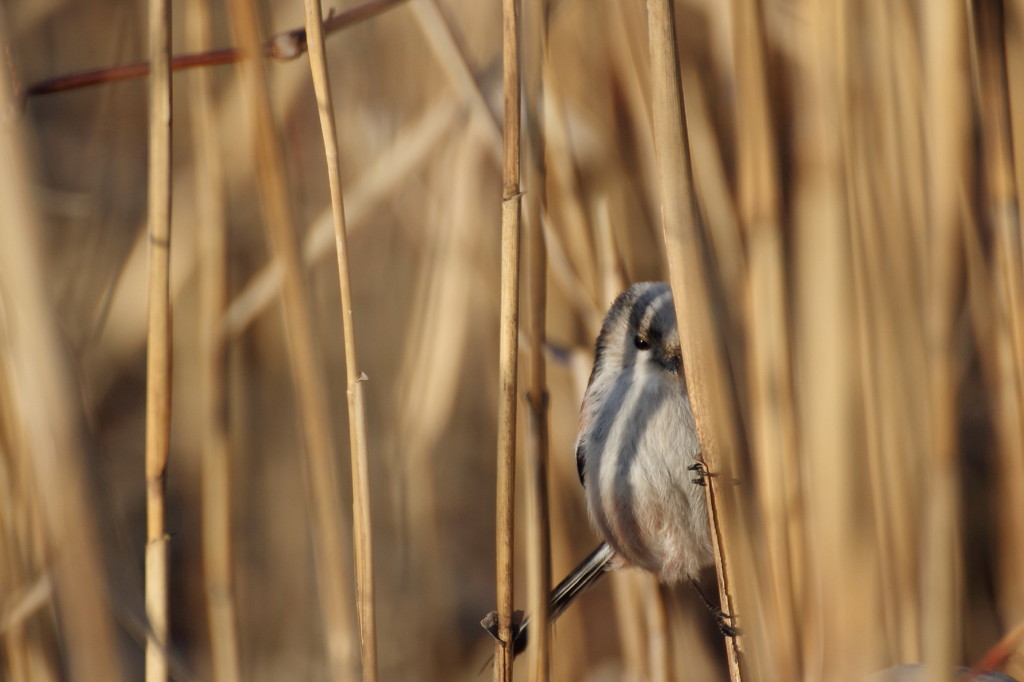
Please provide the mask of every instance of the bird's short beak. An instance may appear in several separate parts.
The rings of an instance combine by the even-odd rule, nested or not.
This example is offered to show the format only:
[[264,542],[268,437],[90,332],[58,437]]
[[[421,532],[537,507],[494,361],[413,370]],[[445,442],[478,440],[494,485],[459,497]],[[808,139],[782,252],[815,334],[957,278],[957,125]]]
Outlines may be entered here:
[[681,357],[679,353],[668,353],[670,354],[659,355],[658,362],[670,373],[678,375],[681,367]]

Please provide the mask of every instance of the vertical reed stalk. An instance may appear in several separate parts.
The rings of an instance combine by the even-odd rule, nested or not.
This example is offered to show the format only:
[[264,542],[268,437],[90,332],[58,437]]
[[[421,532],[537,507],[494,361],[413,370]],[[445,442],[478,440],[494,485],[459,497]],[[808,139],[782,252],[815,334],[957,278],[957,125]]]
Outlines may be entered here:
[[308,52],[322,132],[331,196],[343,321],[349,420],[351,471],[353,491],[353,523],[358,615],[363,679],[372,682],[377,679],[376,625],[371,527],[370,498],[365,409],[362,387],[366,378],[359,370],[357,360],[346,228],[336,125],[325,51],[320,0],[305,0]]
[[499,348],[499,399],[497,461],[496,557],[497,573],[497,640],[495,646],[494,679],[499,682],[510,682],[512,678],[513,654],[511,646],[513,597],[513,575],[514,515],[519,313],[520,224],[521,217],[520,108],[521,101],[519,31],[520,4],[518,0],[502,0],[503,36],[504,147],[502,204],[500,337]]
[[551,550],[548,487],[549,425],[545,353],[546,340],[547,256],[543,231],[547,205],[546,180],[545,78],[547,43],[547,0],[532,0],[525,9],[524,54],[527,121],[527,186],[531,190],[526,194],[528,242],[530,387],[527,395],[530,411],[530,441],[527,479],[529,508],[527,530],[528,605],[536,629],[530,648],[529,680],[548,682],[551,668],[549,618],[549,594],[551,587]]
[[[346,211],[348,227],[353,230],[361,224],[377,204],[384,201],[393,187],[404,186],[411,174],[418,171],[453,124],[457,104],[443,98],[413,123],[399,131],[388,150],[373,159],[350,189]],[[279,263],[272,261],[263,266],[233,299],[226,313],[224,334],[229,338],[237,337],[276,300],[283,281],[283,275]],[[319,215],[305,237],[302,245],[303,263],[313,265],[321,259],[329,247],[333,233],[331,216],[327,213]]]
[[170,39],[171,13],[169,0],[149,0],[149,40],[151,69],[149,99],[148,279],[148,314],[145,471],[147,508],[147,542],[145,556],[145,604],[151,631],[146,645],[146,682],[165,682],[167,678],[166,652],[168,645],[168,537],[165,531],[165,507],[166,476],[170,431],[172,341],[169,275],[171,208],[171,108]]
[[416,0],[410,4],[416,18],[431,49],[445,71],[452,84],[462,99],[474,114],[486,120],[486,129],[489,137],[494,143],[492,147],[496,155],[500,151],[499,126],[483,92],[478,85],[471,69],[441,11],[436,0]]
[[968,92],[965,41],[965,5],[959,1],[943,0],[927,4],[923,17],[926,136],[929,160],[927,171],[928,238],[924,245],[925,283],[925,336],[928,353],[929,416],[930,434],[925,458],[928,470],[923,565],[924,659],[928,665],[930,681],[944,679],[956,664],[955,653],[958,649],[960,616],[958,488],[957,477],[953,326],[960,265],[959,248],[966,157]]
[[650,682],[670,682],[672,678],[672,658],[670,648],[671,641],[668,631],[669,620],[666,605],[667,589],[664,585],[654,584],[647,592],[647,597],[644,611],[646,616],[648,637],[645,643],[649,660]]
[[788,312],[786,302],[786,269],[781,230],[779,177],[771,117],[761,8],[755,0],[733,0],[733,39],[737,85],[737,103],[738,207],[740,222],[747,238],[749,317],[746,322],[750,340],[749,383],[751,390],[753,431],[751,456],[760,502],[766,561],[759,590],[764,606],[764,622],[774,634],[770,655],[775,657],[774,671],[782,679],[798,679],[799,616],[794,583],[800,563],[799,533],[793,533],[794,518],[799,518],[799,479],[793,475],[798,471],[789,354]]
[[[190,99],[199,222],[199,351],[202,368],[200,379],[200,399],[202,403],[201,448],[201,507],[203,566],[209,628],[213,678],[217,682],[236,682],[240,680],[237,625],[233,579],[231,509],[232,492],[231,483],[230,448],[227,429],[226,378],[226,356],[227,340],[222,330],[227,301],[227,266],[228,250],[224,194],[224,172],[215,120],[213,90],[208,69],[195,69],[190,77],[194,89]],[[188,26],[187,35],[191,50],[200,51],[211,49],[211,19],[208,2],[193,0],[186,7]]]
[[[723,392],[727,382],[720,380],[726,375],[719,343],[720,335],[715,331],[704,249],[693,189],[685,115],[675,34],[674,10],[671,0],[647,0],[647,6],[652,86],[654,135],[661,203],[660,215],[677,318],[679,322],[687,386],[694,412],[706,467],[721,475],[711,479],[707,489],[709,518],[722,606],[725,613],[736,614],[729,550],[724,541],[728,535],[716,480],[730,480],[732,446],[731,410]],[[729,638],[726,644],[730,679],[741,680],[739,638]]]
[[[18,445],[8,453],[33,485],[24,495],[37,501],[43,524],[42,537],[33,538],[52,560],[53,595],[60,615],[62,658],[76,679],[117,681],[122,678],[98,531],[89,497],[84,455],[73,398],[78,393],[62,356],[60,336],[49,297],[51,283],[47,278],[40,241],[46,232],[34,199],[41,183],[30,167],[25,144],[27,137],[15,92],[12,69],[0,67],[0,169],[0,299],[3,309],[0,333],[1,392],[19,421],[15,426]],[[5,602],[0,619],[0,630],[9,625],[16,631],[17,614]],[[6,8],[0,11],[0,45],[7,46]],[[10,545],[5,542],[3,548],[5,565]]]
[[252,57],[259,53],[261,31],[253,3],[249,0],[233,0],[229,5],[232,28],[238,42],[248,57],[240,65],[245,95],[250,107],[256,150],[255,159],[268,239],[276,259],[281,262],[284,270],[283,290],[285,322],[288,332],[290,362],[305,445],[304,470],[307,487],[317,579],[322,601],[321,607],[330,678],[338,682],[352,679],[357,675],[352,633],[353,609],[349,592],[350,574],[345,554],[345,530],[334,465],[335,448],[327,407],[327,395],[319,363],[307,283],[304,274],[291,212],[282,157],[273,121],[269,91],[262,61]]
[[[864,601],[846,597],[855,594],[864,582],[854,580],[865,573],[852,534],[859,519],[853,513],[857,478],[849,475],[845,464],[854,458],[850,404],[855,393],[851,319],[849,238],[842,172],[841,135],[847,118],[838,101],[846,86],[836,49],[842,39],[844,4],[812,0],[801,6],[807,24],[798,44],[799,86],[796,97],[796,165],[793,212],[795,240],[794,346],[800,359],[797,409],[801,417],[797,435],[801,458],[800,475],[811,514],[802,519],[801,530],[805,539],[802,567],[807,577],[798,595],[804,606],[800,647],[800,675],[813,679],[865,662],[851,660],[850,652],[866,649],[867,637],[854,637]],[[846,599],[842,608],[835,608],[836,598]]]

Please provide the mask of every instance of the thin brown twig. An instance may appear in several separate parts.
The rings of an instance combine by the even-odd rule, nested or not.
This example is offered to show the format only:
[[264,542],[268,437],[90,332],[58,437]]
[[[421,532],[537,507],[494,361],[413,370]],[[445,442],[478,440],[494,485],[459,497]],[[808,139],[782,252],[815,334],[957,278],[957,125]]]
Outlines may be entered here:
[[[67,91],[105,83],[117,82],[147,76],[150,72],[150,62],[139,62],[130,64],[85,70],[44,79],[30,84],[23,91],[22,98]],[[275,34],[262,44],[260,51],[262,56],[280,61],[294,60],[308,50],[307,28],[297,28]],[[324,34],[327,35],[369,19],[405,2],[405,0],[372,0],[340,13],[329,16],[322,24]],[[175,71],[204,66],[214,66],[235,63],[243,59],[246,52],[241,48],[229,47],[219,49],[176,56],[171,59],[171,70]]]
[[322,132],[330,188],[342,310],[348,403],[351,469],[353,497],[354,545],[357,593],[357,611],[359,623],[363,680],[373,682],[377,680],[376,622],[374,598],[373,564],[365,407],[363,388],[365,377],[359,370],[356,349],[347,234],[339,157],[339,149],[322,26],[322,10],[320,0],[305,0],[306,20],[309,33],[308,52]]

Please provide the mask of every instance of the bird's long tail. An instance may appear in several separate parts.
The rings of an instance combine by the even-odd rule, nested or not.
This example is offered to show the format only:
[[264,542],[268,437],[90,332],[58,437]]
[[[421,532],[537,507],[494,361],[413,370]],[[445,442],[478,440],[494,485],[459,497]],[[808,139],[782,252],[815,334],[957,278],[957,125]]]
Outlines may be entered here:
[[[551,591],[549,619],[551,623],[556,620],[581,593],[600,579],[611,567],[611,563],[615,556],[614,552],[607,543],[602,543]],[[528,616],[513,636],[513,654],[517,655],[524,651],[528,642],[530,619]],[[497,637],[496,614],[492,613],[481,623],[493,636]]]

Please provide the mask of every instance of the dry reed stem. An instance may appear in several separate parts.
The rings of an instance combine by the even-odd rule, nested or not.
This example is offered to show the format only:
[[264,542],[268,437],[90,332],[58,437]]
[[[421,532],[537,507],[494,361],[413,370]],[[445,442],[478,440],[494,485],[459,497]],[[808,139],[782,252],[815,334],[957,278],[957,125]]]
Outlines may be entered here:
[[[401,186],[430,159],[432,152],[451,128],[459,105],[448,98],[441,98],[414,123],[401,130],[390,147],[375,158],[373,163],[359,176],[347,193],[346,216],[349,230],[354,231],[365,224],[373,209],[388,198],[390,192]],[[263,266],[233,299],[225,313],[224,333],[229,339],[238,336],[275,301],[283,280],[283,269],[276,258]],[[316,218],[305,236],[302,248],[303,263],[311,267],[327,254],[334,241],[332,209],[328,209]]]
[[[880,450],[876,455],[877,477],[882,485],[875,491],[884,513],[879,524],[883,535],[888,538],[892,562],[886,573],[896,597],[892,603],[896,622],[895,657],[897,661],[920,660],[922,632],[918,593],[921,562],[919,547],[925,491],[919,483],[922,469],[921,442],[927,430],[925,409],[927,369],[924,353],[906,353],[903,349],[924,347],[921,244],[926,226],[925,177],[926,154],[920,131],[922,68],[916,19],[906,6],[890,4],[876,12],[872,19],[888,52],[886,62],[893,66],[882,73],[888,104],[881,127],[894,152],[873,183],[883,208],[875,221],[866,222],[862,234],[867,238],[865,263],[872,300],[873,348],[869,351],[876,362],[877,395],[865,398],[878,401],[875,407],[880,427]],[[862,157],[873,158],[879,145],[877,137],[866,137]],[[877,254],[899,254],[887,263]],[[891,230],[893,224],[906,225],[904,230]]]
[[497,156],[501,149],[501,128],[493,113],[451,31],[435,0],[415,0],[411,3],[416,18],[432,50],[457,92],[472,112],[487,121],[487,130],[491,148]]
[[646,603],[644,607],[647,629],[647,636],[645,644],[647,648],[649,679],[653,682],[669,682],[673,679],[671,661],[670,643],[668,629],[668,615],[666,605],[665,587],[654,583],[646,592]]
[[446,200],[437,220],[432,220],[435,229],[412,288],[411,319],[407,328],[399,372],[401,389],[397,402],[394,451],[401,453],[400,482],[392,490],[404,544],[402,551],[405,566],[414,567],[408,578],[412,590],[423,595],[421,603],[408,620],[409,629],[400,631],[414,636],[408,656],[430,671],[443,656],[444,648],[418,634],[456,622],[458,605],[444,588],[448,571],[444,559],[443,478],[438,472],[449,464],[441,446],[448,426],[457,412],[461,387],[465,377],[472,334],[476,252],[481,236],[481,211],[494,206],[482,193],[473,193],[473,201],[466,201],[466,191],[477,183],[487,155],[482,120],[467,116],[468,130],[461,136],[450,173],[438,173]]
[[372,682],[377,679],[377,654],[371,518],[365,409],[363,387],[366,377],[360,372],[357,359],[347,237],[335,115],[328,73],[322,23],[322,8],[319,0],[305,0],[309,58],[321,125],[330,188],[342,310],[349,420],[351,469],[353,496],[354,548],[356,571],[357,602],[363,679]]
[[513,667],[512,639],[514,515],[519,314],[519,286],[521,195],[520,184],[520,108],[521,98],[519,28],[519,0],[502,0],[503,27],[502,38],[504,110],[501,236],[501,292],[500,315],[496,522],[497,612],[497,640],[495,644],[494,679],[498,682],[511,682]]
[[[145,307],[147,254],[148,244],[145,215],[136,229],[130,228],[138,236],[126,257],[115,259],[119,266],[117,274],[110,278],[101,309],[89,324],[94,326],[90,332],[90,362],[83,365],[84,380],[89,382],[92,395],[103,395],[116,379],[125,359],[145,348],[147,317],[141,312]],[[219,99],[222,105],[217,109],[218,129],[232,132],[220,138],[222,158],[233,161],[225,167],[227,173],[225,180],[230,195],[236,190],[249,192],[249,170],[255,166],[252,146],[245,143],[251,139],[239,121],[246,121],[246,104],[241,91],[241,82],[236,79],[228,79]],[[299,99],[309,82],[304,70],[297,65],[281,71],[275,81],[275,103],[283,118],[293,116]],[[175,300],[182,291],[188,292],[196,267],[195,249],[187,248],[188,231],[186,227],[185,237],[175,242],[187,247],[177,250],[171,261],[171,299]],[[189,196],[193,181],[184,173],[175,174],[176,195]],[[186,207],[182,205],[178,212],[183,216],[189,215]],[[110,119],[111,113],[105,111],[96,115]],[[329,236],[330,227],[325,225]]]
[[151,631],[146,644],[146,682],[165,682],[168,675],[165,653],[168,646],[169,625],[168,610],[168,536],[165,530],[166,504],[166,472],[169,449],[170,427],[172,342],[169,272],[171,212],[171,77],[170,73],[171,13],[169,0],[149,0],[149,40],[151,71],[149,87],[148,284],[148,309],[145,462],[147,512],[147,541],[145,553],[145,594],[146,612]]
[[614,236],[607,196],[605,195],[598,200],[595,207],[594,232],[597,267],[600,283],[599,291],[600,301],[613,301],[618,292],[624,291],[626,287],[624,274],[615,249]]
[[[0,636],[10,637],[10,631],[21,626],[36,613],[45,608],[53,597],[53,582],[50,575],[46,574],[41,576],[31,584],[18,590],[5,599],[0,615]],[[4,537],[5,547],[10,547],[10,539]]]
[[[0,153],[0,206],[0,296],[3,312],[0,322],[0,381],[4,382],[0,404],[12,408],[14,434],[9,435],[20,446],[9,453],[29,484],[24,494],[38,503],[42,523],[36,540],[51,560],[52,594],[60,614],[60,639],[64,662],[76,679],[120,681],[121,673],[98,534],[85,482],[89,480],[72,396],[77,394],[61,352],[59,332],[48,295],[40,242],[46,232],[34,202],[39,180],[32,173],[25,147],[27,133],[18,115],[11,69],[0,68]],[[0,11],[0,45],[7,45],[6,11]],[[10,625],[19,612],[4,612],[5,625]]]
[[[899,570],[902,565],[897,561],[898,551],[894,546],[892,524],[889,508],[895,500],[884,494],[888,486],[885,478],[886,460],[885,428],[888,417],[886,411],[888,395],[883,390],[886,381],[880,366],[887,350],[877,344],[877,315],[885,309],[885,303],[879,299],[882,276],[871,272],[873,248],[867,244],[876,235],[865,235],[866,230],[875,229],[867,217],[871,211],[871,199],[864,185],[868,183],[863,171],[847,178],[850,201],[852,286],[854,291],[860,378],[863,384],[862,399],[868,478],[871,494],[880,588],[879,594],[885,639],[892,643],[886,653],[887,659],[893,662],[918,659],[910,651],[912,645],[901,640],[901,591],[899,587]],[[855,156],[854,150],[847,149],[849,156]]]
[[[809,513],[803,521],[805,585],[803,591],[800,674],[812,680],[844,672],[866,674],[861,668],[872,663],[867,657],[855,658],[869,646],[861,618],[870,610],[867,599],[861,598],[864,582],[855,580],[866,572],[867,555],[858,555],[859,544],[851,541],[858,519],[854,512],[858,478],[849,476],[843,464],[854,459],[850,405],[855,394],[851,317],[845,313],[851,301],[846,207],[840,142],[848,121],[839,99],[846,85],[837,46],[842,42],[844,7],[813,0],[804,4],[809,29],[802,34],[798,52],[800,81],[795,106],[797,113],[797,175],[794,189],[795,265],[794,344],[800,361],[797,410],[801,417],[797,433],[802,463],[801,472]],[[843,601],[843,608],[834,608],[839,594],[859,597]]]
[[[603,315],[603,303],[598,303],[598,269],[589,221],[580,193],[578,169],[575,165],[567,118],[565,90],[560,83],[557,69],[547,59],[543,69],[544,93],[543,108],[531,113],[529,125],[539,125],[543,119],[545,146],[544,157],[545,169],[543,190],[547,193],[546,185],[550,185],[550,192],[557,200],[546,201],[544,228],[548,241],[558,240],[574,272],[574,279],[582,290],[566,294],[577,300],[586,301],[589,305],[579,312],[598,316],[598,326]],[[541,154],[534,149],[533,154]]]
[[923,14],[926,107],[925,130],[929,156],[927,171],[928,240],[924,252],[926,297],[924,304],[928,370],[930,438],[926,440],[928,470],[923,564],[924,612],[924,659],[928,666],[930,681],[944,679],[956,663],[955,654],[959,639],[960,599],[958,517],[959,513],[956,454],[953,328],[959,265],[957,245],[960,239],[961,192],[964,188],[967,134],[965,28],[964,3],[948,0],[929,3]]
[[[730,408],[723,392],[727,383],[721,380],[726,374],[720,351],[719,335],[714,328],[712,301],[697,210],[693,193],[687,134],[676,43],[673,4],[668,0],[648,0],[647,5],[651,68],[653,121],[661,204],[660,214],[676,314],[679,321],[687,387],[693,405],[704,461],[709,470],[718,474],[707,487],[708,512],[722,607],[726,613],[737,615],[729,550],[724,541],[728,535],[716,480],[731,480],[733,448]],[[739,637],[728,639],[726,643],[730,680],[741,680]]]
[[529,612],[535,627],[529,649],[529,680],[547,682],[551,673],[551,642],[549,624],[549,595],[551,587],[551,536],[548,492],[549,424],[549,400],[546,363],[547,263],[544,230],[544,222],[548,207],[546,187],[546,156],[547,149],[544,109],[546,105],[547,35],[548,3],[544,0],[532,0],[525,6],[524,73],[527,118],[526,139],[526,202],[528,249],[528,271],[529,387],[527,398],[530,413],[527,470],[527,500],[528,505],[526,537]]
[[645,610],[647,606],[646,595],[656,589],[652,576],[642,571],[620,571],[610,576],[612,596],[618,641],[623,658],[623,669],[636,679],[644,679],[648,678],[649,652],[645,623],[648,616]]
[[[698,201],[715,257],[726,299],[732,301],[743,301],[747,295],[747,260],[743,244],[741,230],[720,148],[721,143],[712,122],[706,95],[702,88],[694,87],[687,99],[687,122],[691,147],[694,185]],[[683,82],[699,82],[699,74],[696,69],[691,68],[683,72]]]
[[590,296],[585,285],[572,265],[569,258],[566,247],[555,230],[545,224],[541,226],[546,242],[545,247],[551,272],[552,279],[570,302],[573,308],[587,321],[589,329],[600,329],[601,312]]
[[[885,489],[883,444],[884,408],[885,397],[880,388],[882,381],[878,376],[879,356],[883,351],[874,347],[876,319],[879,310],[885,308],[876,300],[879,277],[873,277],[867,270],[876,267],[868,241],[877,237],[865,233],[875,228],[869,174],[857,161],[863,161],[862,137],[870,139],[871,135],[847,126],[843,130],[848,133],[843,140],[845,158],[849,161],[846,180],[851,228],[851,277],[858,334],[859,368],[862,384],[862,397],[866,455],[879,569],[880,597],[884,634],[888,642],[899,642],[899,597],[896,564],[891,539],[891,524],[886,522],[886,500],[881,493]],[[879,132],[876,139],[883,144],[894,137],[890,102],[883,100],[877,115]],[[865,22],[868,30],[877,30],[884,35],[883,8],[873,5]],[[901,647],[897,644],[889,646],[887,661],[916,660],[893,652]],[[884,84],[887,72],[878,71],[870,76]],[[852,54],[845,58],[845,63],[855,63],[860,55]],[[856,43],[858,36],[852,34],[844,46]],[[885,159],[882,164],[883,177],[886,166]]]
[[[230,448],[227,430],[226,373],[226,340],[221,332],[227,301],[227,267],[228,241],[224,200],[224,175],[215,120],[213,91],[208,70],[198,70],[192,74],[193,93],[190,98],[199,232],[198,240],[199,298],[199,350],[202,366],[199,389],[202,406],[201,461],[201,510],[203,565],[213,678],[216,682],[236,682],[240,680],[237,622],[235,606],[232,552],[231,502],[232,498]],[[207,50],[211,41],[211,20],[208,3],[195,0],[186,6],[188,24],[187,37],[193,50]]]
[[[281,155],[274,125],[263,62],[244,58],[240,66],[255,137],[257,173],[268,239],[272,250],[284,269],[283,298],[290,362],[304,438],[304,467],[312,529],[315,565],[319,588],[329,673],[332,680],[350,680],[357,674],[351,628],[353,608],[349,592],[350,574],[344,551],[345,530],[334,465],[335,448],[327,408],[327,394],[319,365],[308,290],[296,240]],[[229,7],[232,29],[243,49],[254,55],[258,51],[260,31],[255,9],[249,0],[233,0]]]
[[802,584],[798,571],[803,553],[794,521],[800,518],[801,498],[794,472],[798,472],[787,322],[789,317],[786,300],[786,268],[781,227],[777,153],[774,147],[761,10],[754,0],[733,0],[733,41],[737,82],[737,100],[738,208],[748,250],[747,300],[750,359],[748,363],[752,421],[751,458],[761,506],[760,515],[764,536],[765,560],[758,592],[764,607],[761,625],[773,633],[772,668],[780,679],[798,679],[800,613],[797,586]]
[[606,300],[600,295],[598,259],[586,212],[580,193],[577,168],[574,161],[567,117],[564,87],[560,84],[557,70],[546,59],[543,70],[544,94],[543,109],[538,109],[531,119],[543,120],[545,149],[544,154],[545,171],[542,184],[532,191],[547,191],[546,186],[551,184],[551,194],[559,199],[545,202],[547,219],[542,223],[547,241],[556,241],[572,268],[575,290],[565,292],[569,297],[578,302],[579,312],[595,322],[599,329],[605,307],[623,288],[619,288]]

